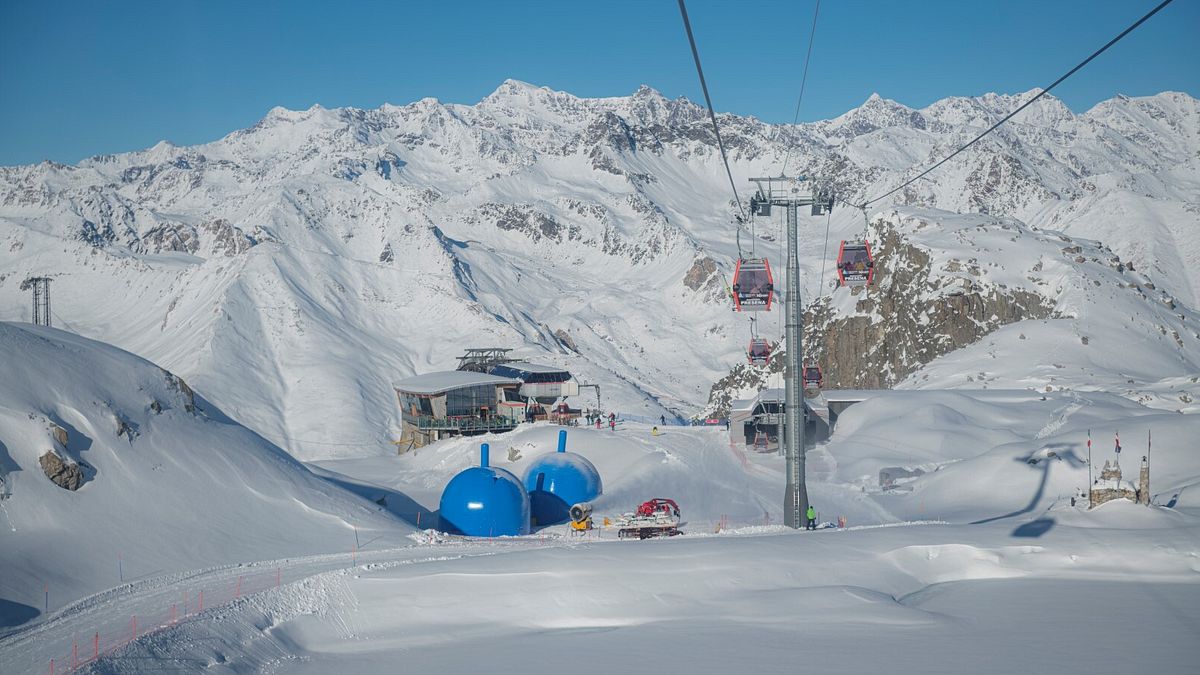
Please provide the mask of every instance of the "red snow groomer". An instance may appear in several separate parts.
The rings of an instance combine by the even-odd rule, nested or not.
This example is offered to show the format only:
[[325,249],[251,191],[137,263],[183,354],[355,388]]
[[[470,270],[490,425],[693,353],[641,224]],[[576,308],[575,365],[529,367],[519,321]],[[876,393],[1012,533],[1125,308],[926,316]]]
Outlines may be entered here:
[[680,519],[680,511],[678,505],[673,499],[655,498],[641,504],[635,512],[623,514],[615,520],[619,538],[629,538],[636,537],[640,539],[663,536],[674,536],[682,533],[680,527],[684,524]]

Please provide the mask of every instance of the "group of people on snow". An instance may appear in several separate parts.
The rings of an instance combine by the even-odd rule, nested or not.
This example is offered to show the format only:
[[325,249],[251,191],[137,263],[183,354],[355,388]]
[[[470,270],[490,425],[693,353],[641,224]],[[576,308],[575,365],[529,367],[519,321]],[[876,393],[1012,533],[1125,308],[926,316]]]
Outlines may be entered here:
[[594,425],[597,430],[602,429],[602,423],[606,420],[610,429],[615,431],[616,420],[616,416],[614,412],[609,412],[606,418],[601,411],[589,410],[584,414],[589,426]]

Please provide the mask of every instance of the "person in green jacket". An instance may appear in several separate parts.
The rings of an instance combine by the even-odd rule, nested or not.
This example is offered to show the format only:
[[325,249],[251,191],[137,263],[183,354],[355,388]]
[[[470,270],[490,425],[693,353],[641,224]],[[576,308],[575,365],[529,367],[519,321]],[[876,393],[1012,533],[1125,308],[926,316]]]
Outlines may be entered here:
[[810,504],[808,508],[806,513],[807,523],[806,529],[811,530],[816,530],[816,512],[814,507]]

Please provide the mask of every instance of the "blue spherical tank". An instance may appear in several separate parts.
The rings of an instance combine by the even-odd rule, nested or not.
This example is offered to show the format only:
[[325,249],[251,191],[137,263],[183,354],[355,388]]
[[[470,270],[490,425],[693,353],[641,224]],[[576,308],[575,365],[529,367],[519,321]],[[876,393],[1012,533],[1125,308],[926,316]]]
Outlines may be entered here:
[[569,509],[574,504],[593,500],[602,493],[602,483],[599,472],[591,462],[580,455],[566,451],[566,431],[560,429],[558,451],[538,458],[529,466],[525,474],[524,483],[529,494],[533,525],[544,526],[569,520]]
[[508,536],[529,534],[530,524],[530,499],[523,486],[516,476],[506,470],[488,466],[488,444],[481,446],[481,465],[464,470],[451,479],[442,493],[440,504],[440,523],[443,531],[471,536]]

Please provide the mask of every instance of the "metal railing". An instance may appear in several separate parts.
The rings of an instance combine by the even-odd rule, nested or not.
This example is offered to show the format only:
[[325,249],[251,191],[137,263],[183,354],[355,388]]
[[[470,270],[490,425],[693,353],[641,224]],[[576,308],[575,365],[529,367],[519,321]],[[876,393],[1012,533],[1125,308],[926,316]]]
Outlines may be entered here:
[[436,418],[429,417],[427,418],[417,418],[415,426],[420,430],[449,430],[472,431],[510,430],[516,427],[518,423],[514,420],[505,417],[484,419],[477,417],[458,417]]

